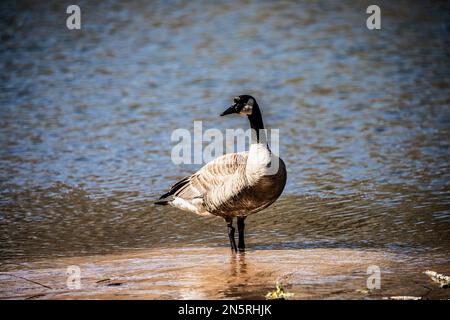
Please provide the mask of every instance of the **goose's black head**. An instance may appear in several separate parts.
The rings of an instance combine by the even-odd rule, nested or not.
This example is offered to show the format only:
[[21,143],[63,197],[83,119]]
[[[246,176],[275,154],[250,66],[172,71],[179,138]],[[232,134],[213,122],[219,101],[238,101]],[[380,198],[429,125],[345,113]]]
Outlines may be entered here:
[[237,113],[235,114],[249,115],[247,116],[252,115],[254,107],[255,108],[257,108],[257,104],[255,99],[252,96],[248,95],[241,95],[234,98],[233,105],[231,106],[220,115],[221,116]]

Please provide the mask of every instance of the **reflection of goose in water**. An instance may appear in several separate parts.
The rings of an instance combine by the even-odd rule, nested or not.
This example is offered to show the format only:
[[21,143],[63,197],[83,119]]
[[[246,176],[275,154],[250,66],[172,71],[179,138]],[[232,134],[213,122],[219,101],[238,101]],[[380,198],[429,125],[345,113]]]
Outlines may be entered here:
[[[267,144],[261,112],[255,99],[248,95],[242,95],[235,98],[233,105],[223,112],[221,116],[235,113],[243,115],[247,115],[252,129],[252,138],[250,150],[245,152],[226,154],[210,162],[194,174],[179,181],[155,203],[162,205],[171,205],[182,210],[189,211],[201,215],[214,215],[223,217],[227,223],[230,242],[232,250],[245,249],[244,236],[244,221],[247,216],[257,212],[269,206],[282,194],[286,181],[286,171],[284,162],[271,152]],[[235,242],[233,220],[236,216],[239,235],[238,247]]]
[[243,276],[247,274],[247,266],[245,253],[241,253],[243,254],[235,255],[231,255],[230,258],[230,276],[232,277],[236,277]]
[[249,285],[252,281],[252,275],[248,273],[248,266],[246,262],[246,253],[242,252],[241,254],[237,255],[234,254],[229,256],[229,272],[225,278],[226,280],[220,292],[224,299],[243,297],[242,296],[244,292],[246,296],[248,295],[252,296],[252,289]]

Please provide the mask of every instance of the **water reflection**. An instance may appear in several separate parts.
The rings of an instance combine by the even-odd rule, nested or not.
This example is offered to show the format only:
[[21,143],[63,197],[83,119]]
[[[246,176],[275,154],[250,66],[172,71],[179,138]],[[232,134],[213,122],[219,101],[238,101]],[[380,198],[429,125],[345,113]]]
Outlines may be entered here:
[[238,253],[234,253],[229,255],[229,259],[228,263],[229,269],[229,275],[224,277],[225,283],[224,288],[220,289],[219,293],[225,298],[236,298],[242,297],[243,292],[243,288],[248,288],[250,279],[252,275],[247,275],[247,265],[245,259],[245,252]]
[[231,277],[237,277],[245,275],[247,270],[247,266],[245,260],[245,252],[240,252],[238,253],[233,253],[230,257],[230,263]]

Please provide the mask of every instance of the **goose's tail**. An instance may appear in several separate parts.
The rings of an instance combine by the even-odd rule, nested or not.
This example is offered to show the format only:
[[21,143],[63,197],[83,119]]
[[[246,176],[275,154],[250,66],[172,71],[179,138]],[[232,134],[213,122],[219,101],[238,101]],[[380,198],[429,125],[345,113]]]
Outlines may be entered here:
[[169,205],[173,198],[165,199],[175,194],[179,191],[188,186],[191,177],[190,176],[184,178],[176,183],[175,185],[171,187],[170,191],[164,194],[160,197],[158,201],[154,202],[155,205]]

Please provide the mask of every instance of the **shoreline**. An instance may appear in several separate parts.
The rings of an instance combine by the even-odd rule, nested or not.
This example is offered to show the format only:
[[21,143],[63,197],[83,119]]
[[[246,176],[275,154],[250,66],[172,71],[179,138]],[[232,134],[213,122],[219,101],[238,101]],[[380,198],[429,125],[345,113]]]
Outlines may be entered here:
[[[424,274],[420,265],[412,265],[410,257],[379,250],[328,248],[280,250],[250,250],[244,253],[232,254],[228,248],[214,247],[187,247],[181,248],[138,250],[124,253],[51,259],[31,262],[23,269],[10,269],[0,273],[0,299],[261,299],[280,282],[293,299],[380,299],[392,296],[417,296],[433,299],[450,299],[450,292],[437,286]],[[380,289],[367,290],[368,267],[376,265],[381,269]],[[69,278],[74,269],[79,268],[80,289],[75,288]],[[437,268],[437,271],[448,274],[450,270],[449,264],[435,265],[431,264],[429,268]]]

